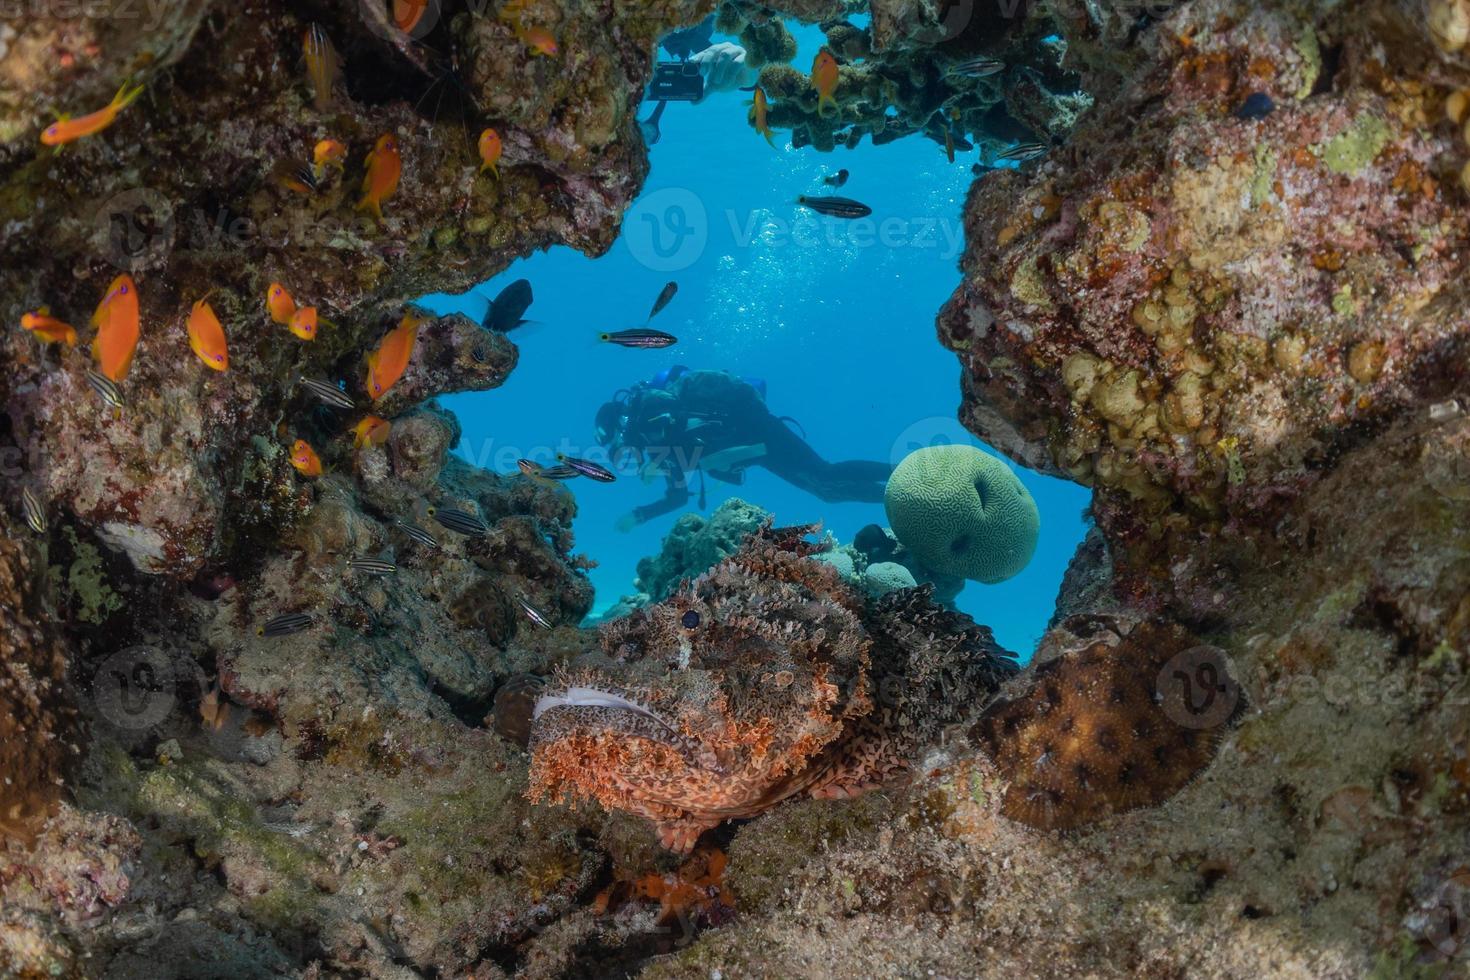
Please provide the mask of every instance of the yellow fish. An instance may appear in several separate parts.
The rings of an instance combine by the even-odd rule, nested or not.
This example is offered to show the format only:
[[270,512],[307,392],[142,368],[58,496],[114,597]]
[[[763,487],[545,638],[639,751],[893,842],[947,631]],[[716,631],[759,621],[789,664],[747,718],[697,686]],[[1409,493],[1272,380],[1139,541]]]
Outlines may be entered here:
[[309,82],[312,89],[314,107],[320,112],[330,108],[333,87],[340,70],[340,59],[321,25],[312,24],[303,35],[303,47]]
[[755,130],[765,138],[774,149],[773,134],[767,120],[769,105],[766,95],[761,87],[755,86],[753,98],[750,104],[752,106],[751,119]]

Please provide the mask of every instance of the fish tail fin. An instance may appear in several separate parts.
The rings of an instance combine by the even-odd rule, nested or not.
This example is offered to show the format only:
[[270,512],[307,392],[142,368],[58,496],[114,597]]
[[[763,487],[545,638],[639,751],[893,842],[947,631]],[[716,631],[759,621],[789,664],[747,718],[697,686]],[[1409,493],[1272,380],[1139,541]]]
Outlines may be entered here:
[[841,112],[835,98],[829,95],[819,97],[818,112],[819,117],[824,118],[828,115],[827,108],[830,107],[833,112]]
[[130,87],[128,82],[124,82],[115,95],[110,106],[117,112],[127,107],[141,95],[145,88],[144,84],[140,84]]
[[360,211],[365,210],[370,211],[375,217],[378,223],[382,224],[384,220],[379,202],[370,194],[365,194],[357,204],[355,209]]

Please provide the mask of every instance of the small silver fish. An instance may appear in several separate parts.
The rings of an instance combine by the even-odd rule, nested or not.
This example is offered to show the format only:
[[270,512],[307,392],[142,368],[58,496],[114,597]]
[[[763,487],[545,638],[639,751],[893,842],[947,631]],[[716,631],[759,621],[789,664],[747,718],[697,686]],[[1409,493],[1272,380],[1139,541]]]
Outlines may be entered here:
[[997,155],[996,160],[1003,161],[1024,162],[1045,154],[1050,148],[1049,144],[1039,141],[1023,141]]
[[559,454],[558,460],[578,473],[598,482],[610,483],[616,480],[615,474],[599,464],[586,460]]
[[323,380],[303,378],[298,384],[307,390],[322,402],[333,407],[350,410],[356,407],[354,401],[337,385]]
[[872,214],[872,209],[863,203],[844,197],[816,197],[803,195],[797,199],[798,203],[827,216],[849,219],[866,217]]
[[421,545],[432,548],[437,547],[438,543],[428,532],[417,526],[399,518],[394,524],[410,538]]
[[489,533],[489,528],[481,519],[464,511],[453,508],[435,508],[430,515],[445,528],[460,534],[472,537],[483,537]]
[[398,569],[397,565],[387,560],[364,557],[353,557],[348,560],[347,565],[349,570],[373,576],[383,576],[395,574]]
[[539,628],[549,630],[554,628],[554,624],[550,621],[548,617],[522,596],[517,596],[517,602],[530,621]]
[[21,492],[22,510],[26,524],[38,535],[46,535],[48,528],[48,523],[45,508],[29,487],[23,486]]
[[598,335],[601,341],[628,348],[643,349],[659,349],[671,346],[677,342],[677,338],[667,333],[651,329],[643,328],[626,330],[615,332],[605,332]]
[[665,285],[656,300],[647,319],[650,320],[670,304],[677,293],[678,289],[678,283],[671,281]]
[[124,407],[123,397],[117,384],[94,368],[89,368],[86,373],[87,382],[109,407],[120,410]]
[[953,65],[949,70],[950,75],[972,78],[982,78],[994,75],[1004,70],[1006,66],[1004,62],[990,58],[980,57]]
[[289,613],[272,618],[256,630],[259,637],[274,638],[295,634],[303,631],[312,625],[313,619],[309,614],[301,613]]

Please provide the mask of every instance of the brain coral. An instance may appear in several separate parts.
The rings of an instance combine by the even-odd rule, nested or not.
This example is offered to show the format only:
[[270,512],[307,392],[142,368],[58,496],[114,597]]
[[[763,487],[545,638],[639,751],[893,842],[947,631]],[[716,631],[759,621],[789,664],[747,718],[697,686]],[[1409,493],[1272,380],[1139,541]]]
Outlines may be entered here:
[[870,595],[880,596],[899,589],[916,587],[917,582],[911,571],[903,565],[893,562],[881,562],[870,565],[865,571],[863,577],[863,587]]
[[1027,489],[1002,461],[970,446],[947,445],[919,449],[907,456],[894,472],[886,488],[885,507],[892,530],[904,546],[933,571],[991,584],[1013,577],[1027,565],[1035,549],[1039,531],[1039,512]]

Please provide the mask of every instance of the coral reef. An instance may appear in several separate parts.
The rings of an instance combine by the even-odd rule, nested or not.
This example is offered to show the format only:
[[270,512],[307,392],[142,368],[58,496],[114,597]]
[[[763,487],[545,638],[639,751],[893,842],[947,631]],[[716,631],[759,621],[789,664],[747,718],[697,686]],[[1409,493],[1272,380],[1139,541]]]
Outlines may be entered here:
[[0,538],[0,664],[0,839],[29,836],[47,817],[60,798],[66,764],[80,736],[72,694],[67,681],[67,664],[59,633],[51,627],[43,589],[37,575],[44,551],[12,541],[13,527],[0,516],[6,535]]
[[1000,582],[1020,572],[1032,558],[1040,529],[1039,512],[1027,489],[1003,462],[976,448],[961,444],[922,448],[908,455],[892,473],[885,494],[885,510],[897,538],[925,565],[942,573],[990,583]]
[[665,601],[603,627],[601,651],[578,659],[556,676],[537,703],[531,737],[533,797],[584,797],[652,819],[665,847],[687,854],[703,831],[729,818],[754,816],[796,794],[841,798],[870,789],[907,770],[914,756],[967,704],[1014,671],[1014,660],[965,618],[942,612],[918,589],[896,594],[867,610],[862,596],[844,584],[835,569],[806,557],[816,548],[800,539],[810,528],[771,530],[768,524],[750,538],[740,551]]
[[1113,813],[1160,804],[1184,786],[1210,762],[1224,725],[1241,706],[1239,688],[1221,654],[1173,624],[1142,623],[1119,626],[1087,616],[1055,626],[1074,647],[1046,657],[1049,645],[1067,646],[1050,634],[1012,697],[1004,696],[987,707],[971,735],[1008,783],[999,812],[1011,818],[1047,830],[1073,828]]

